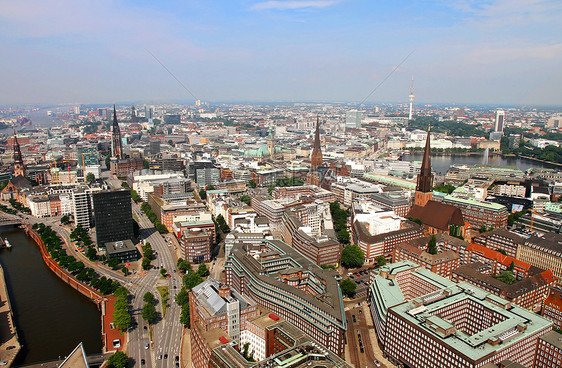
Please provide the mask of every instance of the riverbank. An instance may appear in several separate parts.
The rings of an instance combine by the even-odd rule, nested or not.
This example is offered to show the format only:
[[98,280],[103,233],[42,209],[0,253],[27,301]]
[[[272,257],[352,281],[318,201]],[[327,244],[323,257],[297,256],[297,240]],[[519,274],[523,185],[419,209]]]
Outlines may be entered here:
[[[124,351],[126,346],[126,336],[113,326],[113,315],[114,305],[116,298],[112,296],[104,296],[89,286],[79,281],[71,274],[58,265],[56,261],[51,258],[49,253],[39,234],[32,229],[30,225],[25,225],[24,229],[26,233],[38,246],[43,260],[50,270],[63,281],[74,289],[78,291],[97,305],[101,312],[101,321],[102,349],[103,353],[118,351]],[[113,343],[118,340],[117,344]]]
[[0,335],[1,339],[0,352],[0,361],[6,362],[6,367],[10,367],[21,349],[21,347],[16,329],[11,305],[5,280],[3,267],[0,264]]

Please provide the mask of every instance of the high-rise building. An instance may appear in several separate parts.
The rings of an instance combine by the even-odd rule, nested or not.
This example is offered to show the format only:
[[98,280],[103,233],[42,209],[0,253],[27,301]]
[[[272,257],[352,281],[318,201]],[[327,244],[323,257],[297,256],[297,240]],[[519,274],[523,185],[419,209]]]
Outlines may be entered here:
[[134,105],[131,108],[131,123],[136,123],[136,111]]
[[106,243],[134,239],[133,223],[130,190],[114,190],[93,193],[92,198],[98,248],[103,248]]
[[322,165],[323,161],[323,159],[321,149],[320,139],[319,122],[319,118],[317,117],[316,129],[315,132],[314,143],[312,152],[311,157],[311,169],[314,171],[318,169],[318,167]]
[[423,156],[421,170],[417,177],[417,183],[415,195],[415,200],[414,204],[422,207],[426,205],[428,201],[433,198],[433,180],[434,178],[431,167],[430,146],[430,127],[428,130],[426,142]]
[[15,131],[14,132],[13,157],[14,165],[14,175],[15,177],[20,176],[26,177],[26,168],[23,159],[19,143],[17,139],[17,135]]
[[362,114],[362,112],[357,110],[351,110],[346,112],[346,116],[345,127],[347,129],[357,129],[361,128]]
[[121,159],[123,158],[123,154],[121,136],[120,130],[117,119],[116,112],[116,108],[114,104],[114,116],[112,130],[112,142],[111,140],[112,146],[111,145],[112,151],[112,156]]
[[275,131],[273,125],[270,123],[269,129],[269,133],[267,141],[267,146],[269,154],[270,157],[273,158],[275,154],[275,150],[274,131]]
[[78,227],[79,224],[83,229],[90,229],[92,222],[92,208],[91,193],[89,189],[83,188],[78,188],[72,192],[72,211],[74,218],[75,223]]
[[495,132],[502,132],[503,134],[505,115],[505,111],[500,109],[501,110],[497,110],[495,124],[495,129],[494,127]]
[[410,104],[409,107],[409,120],[412,120],[413,116],[413,105],[415,94],[414,96],[413,88],[414,78],[412,75],[411,89],[409,97]]

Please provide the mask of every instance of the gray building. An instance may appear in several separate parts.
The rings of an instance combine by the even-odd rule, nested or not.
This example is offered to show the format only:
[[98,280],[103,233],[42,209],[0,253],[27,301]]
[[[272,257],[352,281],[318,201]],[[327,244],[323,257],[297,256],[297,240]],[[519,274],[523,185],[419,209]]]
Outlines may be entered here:
[[198,186],[201,187],[212,185],[216,186],[220,181],[220,170],[216,168],[203,168],[196,170],[195,180]]
[[106,255],[108,259],[115,258],[119,258],[122,263],[129,261],[136,261],[139,257],[139,253],[132,241],[127,239],[123,241],[109,242],[105,244]]
[[96,234],[98,247],[103,247],[106,243],[134,239],[131,197],[129,190],[113,190],[94,193],[92,197],[96,230]]
[[361,128],[362,114],[362,112],[357,110],[351,110],[347,112],[346,113],[345,128],[348,129]]

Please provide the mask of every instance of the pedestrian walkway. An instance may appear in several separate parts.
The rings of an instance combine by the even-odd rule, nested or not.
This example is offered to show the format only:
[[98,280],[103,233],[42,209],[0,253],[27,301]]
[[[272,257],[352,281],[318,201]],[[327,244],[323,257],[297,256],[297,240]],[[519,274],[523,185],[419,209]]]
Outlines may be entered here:
[[10,367],[21,348],[18,338],[17,332],[14,324],[14,320],[9,299],[6,282],[5,281],[3,269],[0,264],[0,345],[0,362],[6,362],[6,367]]
[[181,358],[182,368],[195,368],[192,366],[191,357],[191,333],[189,329],[184,329],[184,332],[182,341]]

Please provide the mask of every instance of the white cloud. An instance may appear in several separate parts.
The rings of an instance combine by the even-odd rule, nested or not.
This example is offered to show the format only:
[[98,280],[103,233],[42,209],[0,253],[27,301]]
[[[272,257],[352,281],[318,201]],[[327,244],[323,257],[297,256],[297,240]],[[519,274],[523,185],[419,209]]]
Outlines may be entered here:
[[253,5],[250,9],[257,10],[268,10],[272,9],[281,10],[295,9],[312,8],[323,8],[328,7],[337,3],[339,1],[333,0],[316,0],[300,1],[294,0],[284,1],[270,0],[272,1],[259,2]]

